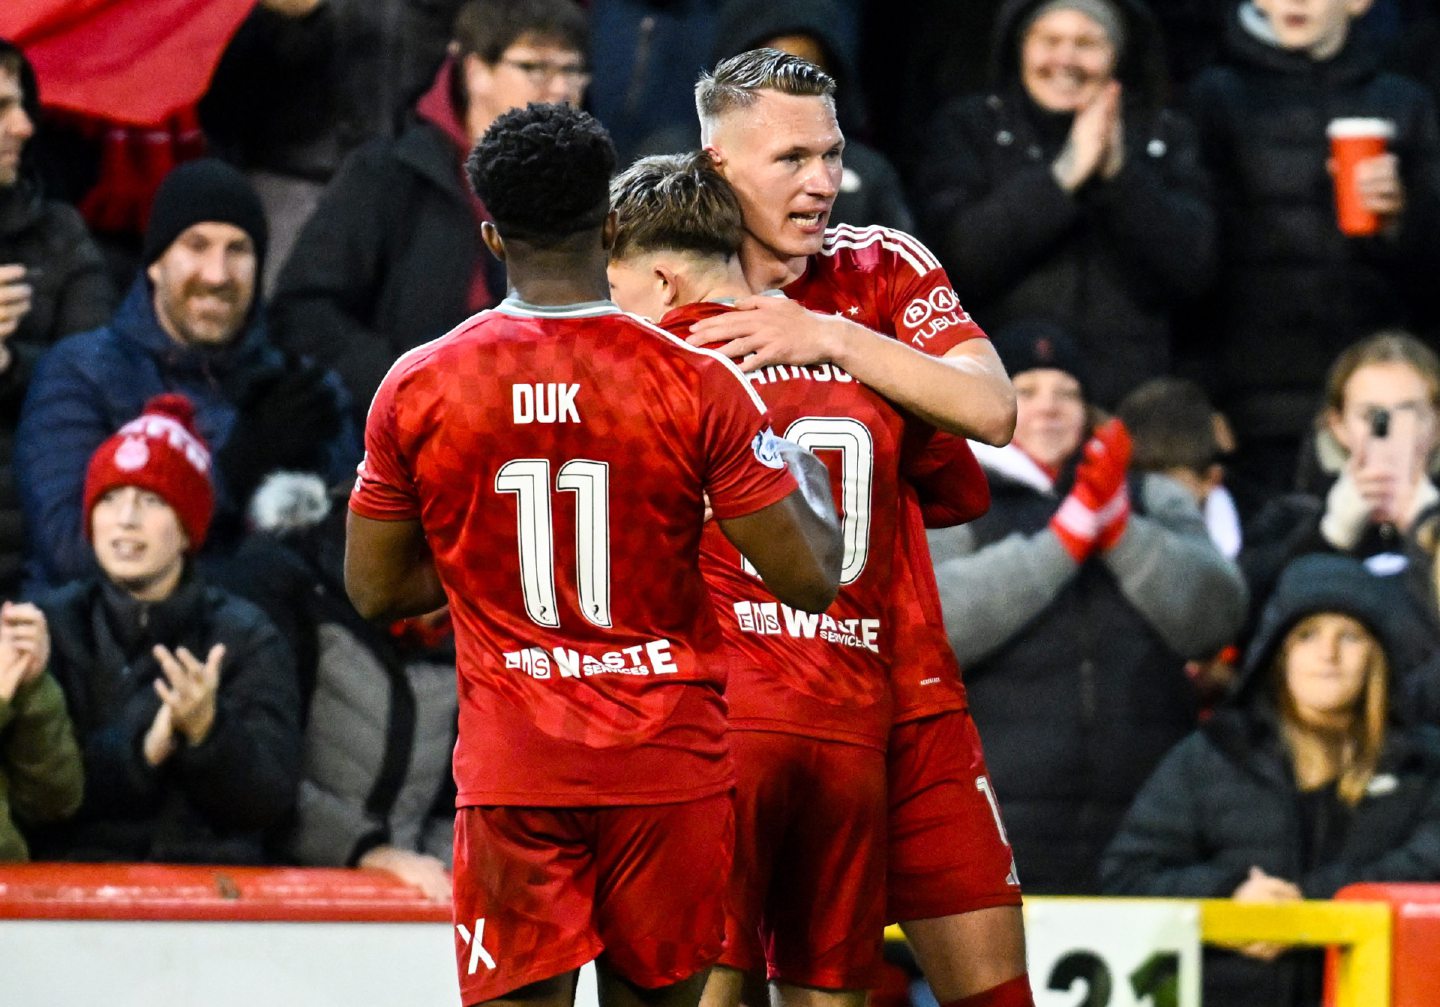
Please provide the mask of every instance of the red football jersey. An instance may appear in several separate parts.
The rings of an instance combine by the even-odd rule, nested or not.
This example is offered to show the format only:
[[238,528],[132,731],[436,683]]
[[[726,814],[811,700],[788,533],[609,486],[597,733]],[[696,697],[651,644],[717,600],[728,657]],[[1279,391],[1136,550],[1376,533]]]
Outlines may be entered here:
[[968,703],[961,676],[961,670],[944,628],[942,607],[922,514],[913,487],[902,481],[902,515],[897,537],[900,549],[896,559],[894,579],[897,587],[889,613],[894,629],[894,647],[890,671],[894,702],[893,722],[899,724],[967,707]]
[[[942,356],[960,342],[986,335],[961,305],[949,279],[935,256],[912,236],[889,228],[840,226],[828,230],[821,253],[811,256],[805,273],[784,288],[785,294],[814,311],[838,313],[882,334],[890,335],[933,356]],[[893,575],[891,680],[895,722],[917,719],[966,705],[959,670],[940,621],[940,602],[915,493],[903,492],[900,499],[903,514]],[[905,548],[911,524],[919,529],[919,540]]]
[[777,502],[797,487],[773,446],[764,405],[738,370],[718,354],[697,350],[605,301],[546,309],[508,299],[441,338],[403,355],[380,385],[366,424],[366,453],[349,506],[367,519],[420,520],[448,597],[456,630],[461,730],[454,760],[459,805],[597,806],[690,800],[723,790],[733,782],[724,737],[723,672],[712,663],[719,637],[698,562],[705,493],[717,516],[742,516]]
[[[731,727],[793,734],[885,748],[892,717],[887,671],[890,648],[888,621],[897,514],[898,465],[905,421],[885,399],[831,364],[806,367],[772,366],[749,375],[753,387],[767,405],[778,434],[814,452],[829,468],[844,544],[840,593],[821,616],[796,610],[777,601],[712,521],[703,534],[701,563],[725,639],[726,691]],[[661,325],[683,338],[696,320],[733,309],[714,302],[696,302],[666,314]]]

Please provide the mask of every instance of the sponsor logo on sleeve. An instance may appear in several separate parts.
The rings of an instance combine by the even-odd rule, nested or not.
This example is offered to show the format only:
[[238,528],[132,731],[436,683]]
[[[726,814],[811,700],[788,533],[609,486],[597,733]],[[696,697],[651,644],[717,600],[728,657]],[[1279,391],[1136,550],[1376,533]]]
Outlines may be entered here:
[[351,492],[359,493],[362,489],[365,481],[368,476],[367,464],[368,458],[368,452],[365,452],[362,457],[356,468],[356,478]]
[[924,346],[928,341],[947,329],[968,323],[971,317],[961,306],[955,291],[949,287],[938,286],[927,295],[915,298],[906,308],[903,314],[904,325],[912,331],[911,342],[917,346]]

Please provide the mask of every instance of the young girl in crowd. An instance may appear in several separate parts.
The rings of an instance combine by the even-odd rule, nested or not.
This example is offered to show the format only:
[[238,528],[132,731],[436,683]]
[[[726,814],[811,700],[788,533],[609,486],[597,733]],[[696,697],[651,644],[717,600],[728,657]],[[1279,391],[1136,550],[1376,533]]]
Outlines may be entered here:
[[[1231,702],[1169,754],[1140,792],[1101,864],[1102,886],[1107,894],[1220,898],[1269,903],[1330,898],[1344,885],[1362,881],[1440,881],[1440,738],[1431,727],[1403,727],[1396,713],[1390,675],[1395,645],[1395,614],[1377,580],[1358,561],[1338,555],[1309,555],[1284,571],[1247,656],[1245,671]],[[1208,951],[1205,968],[1205,1002],[1270,1007],[1319,1003],[1321,952],[1254,944],[1231,951]]]

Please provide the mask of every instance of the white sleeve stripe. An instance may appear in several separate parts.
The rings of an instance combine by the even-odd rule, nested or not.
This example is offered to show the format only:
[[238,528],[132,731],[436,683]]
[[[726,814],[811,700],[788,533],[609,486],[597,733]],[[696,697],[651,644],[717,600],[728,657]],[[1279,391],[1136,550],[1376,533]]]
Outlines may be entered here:
[[830,230],[826,244],[830,243],[831,235],[840,240],[860,241],[862,245],[846,245],[841,247],[861,247],[878,239],[885,247],[913,258],[924,264],[924,268],[916,267],[918,272],[922,274],[942,267],[939,261],[925,245],[908,233],[879,225],[872,225],[860,228],[845,224],[840,224]]
[[832,255],[838,250],[847,248],[856,249],[863,248],[878,243],[897,254],[914,270],[916,274],[922,276],[929,271],[912,255],[905,248],[884,240],[879,234],[867,239],[861,240],[838,239],[823,250],[822,254]]
[[909,233],[880,225],[869,225],[861,228],[846,224],[839,224],[833,230],[848,237],[855,238],[867,238],[877,234],[881,236],[887,241],[904,246],[916,257],[922,261],[933,264],[930,268],[939,268],[940,264],[936,256],[918,239]]
[[768,407],[754,389],[749,379],[739,369],[730,358],[716,351],[707,348],[695,346],[643,317],[626,312],[626,315],[681,348],[696,354],[716,359],[724,364],[744,389],[759,413],[763,415],[768,411]]

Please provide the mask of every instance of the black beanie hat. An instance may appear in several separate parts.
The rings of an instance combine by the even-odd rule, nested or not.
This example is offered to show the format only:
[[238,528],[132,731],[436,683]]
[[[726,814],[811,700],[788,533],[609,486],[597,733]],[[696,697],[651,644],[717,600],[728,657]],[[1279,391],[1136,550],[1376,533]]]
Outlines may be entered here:
[[167,174],[156,194],[145,235],[142,253],[146,267],[161,257],[179,235],[193,225],[205,222],[219,222],[231,224],[246,232],[254,242],[257,258],[257,275],[262,271],[268,237],[266,218],[259,197],[245,176],[235,168],[217,159],[205,158],[183,163]]
[[1259,625],[1247,651],[1245,665],[1247,676],[1262,671],[1271,664],[1290,630],[1306,617],[1318,613],[1338,613],[1357,619],[1377,638],[1392,666],[1403,656],[1402,631],[1396,620],[1402,617],[1404,600],[1398,579],[1374,575],[1360,560],[1337,554],[1314,553],[1300,556],[1285,567],[1263,611]]
[[1084,387],[1086,383],[1083,357],[1075,339],[1060,325],[1042,318],[1024,318],[1007,323],[992,334],[992,343],[1011,377],[1030,370],[1041,369],[1053,369],[1062,371],[1072,376]]

